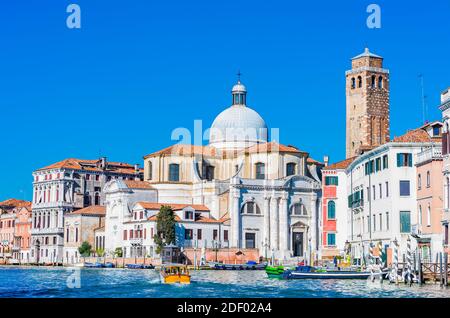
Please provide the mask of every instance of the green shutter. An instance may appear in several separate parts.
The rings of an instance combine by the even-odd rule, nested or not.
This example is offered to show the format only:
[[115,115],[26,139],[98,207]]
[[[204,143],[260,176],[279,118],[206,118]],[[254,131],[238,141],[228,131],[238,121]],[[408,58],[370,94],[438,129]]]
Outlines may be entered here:
[[399,153],[397,155],[397,167],[401,167],[402,166],[401,161],[401,155],[403,154]]
[[408,166],[411,167],[412,167],[412,154],[408,154],[407,158],[408,156]]

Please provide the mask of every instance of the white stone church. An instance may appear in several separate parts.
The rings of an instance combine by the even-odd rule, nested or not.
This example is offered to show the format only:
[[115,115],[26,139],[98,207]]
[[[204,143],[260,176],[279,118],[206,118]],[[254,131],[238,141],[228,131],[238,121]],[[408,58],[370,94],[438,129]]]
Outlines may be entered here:
[[[310,158],[308,153],[293,146],[285,146],[273,141],[268,143],[268,129],[265,121],[256,111],[247,106],[245,86],[239,81],[232,89],[232,105],[218,115],[211,126],[208,146],[178,144],[144,156],[144,181],[149,185],[149,189],[125,189],[120,196],[120,202],[127,209],[122,209],[130,220],[137,202],[148,201],[171,204],[199,205],[208,207],[210,220],[228,220],[223,225],[229,229],[223,246],[239,248],[258,248],[262,256],[284,259],[292,257],[309,258],[316,258],[318,249],[321,190],[321,172],[322,164]],[[118,188],[108,183],[105,188],[107,211],[105,233],[107,245],[115,225],[115,237],[119,239],[121,235],[117,228],[117,221],[110,219],[112,203],[117,207]]]

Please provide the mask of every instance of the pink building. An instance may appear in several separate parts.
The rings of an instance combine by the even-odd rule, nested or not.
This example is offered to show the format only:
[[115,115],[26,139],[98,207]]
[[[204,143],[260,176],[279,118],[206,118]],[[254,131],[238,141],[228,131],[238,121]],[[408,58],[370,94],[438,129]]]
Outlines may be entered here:
[[[417,220],[412,220],[413,225],[412,234],[416,237],[419,249],[424,260],[434,261],[438,252],[443,252],[443,237],[441,219],[442,221],[443,201],[443,176],[442,172],[443,162],[442,151],[441,146],[428,148],[417,154],[416,160],[417,184]],[[434,125],[435,129],[440,131],[442,127],[440,121],[429,125]]]
[[27,206],[31,207],[31,202],[20,200],[14,199],[10,199],[0,203],[0,258],[1,258],[0,262],[4,263],[8,263],[14,260],[13,249],[14,245],[15,225],[17,216],[17,212],[23,207]]
[[20,263],[30,263],[30,254],[31,232],[31,212],[32,214],[31,204],[24,206],[20,208],[16,214],[15,228],[13,250],[13,259],[18,261]]

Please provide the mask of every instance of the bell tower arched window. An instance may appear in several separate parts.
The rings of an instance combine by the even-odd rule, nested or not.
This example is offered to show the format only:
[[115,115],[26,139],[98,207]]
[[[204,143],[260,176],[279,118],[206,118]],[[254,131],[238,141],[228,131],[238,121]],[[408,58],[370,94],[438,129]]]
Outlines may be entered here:
[[378,79],[378,88],[381,89],[383,88],[383,80],[382,76],[379,76]]
[[362,77],[360,76],[358,76],[358,88],[361,88],[362,86]]

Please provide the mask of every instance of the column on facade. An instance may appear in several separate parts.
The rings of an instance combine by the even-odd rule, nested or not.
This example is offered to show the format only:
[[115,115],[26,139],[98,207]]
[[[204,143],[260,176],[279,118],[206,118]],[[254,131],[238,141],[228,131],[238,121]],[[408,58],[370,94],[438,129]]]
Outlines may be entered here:
[[279,197],[272,196],[270,202],[270,210],[271,222],[270,227],[271,239],[270,237],[271,245],[271,249],[278,250],[279,250],[279,220],[278,201]]
[[265,248],[269,248],[271,247],[270,234],[270,196],[266,195],[264,197],[264,204],[263,208],[264,218],[264,232],[263,241],[264,239],[263,246]]
[[311,239],[311,245],[307,248],[311,248],[310,253],[315,252],[316,252],[316,247],[317,247],[316,243],[317,233],[317,218],[319,211],[317,211],[317,198],[314,194],[311,199],[311,205],[310,211],[311,219],[310,226],[308,230],[309,232],[309,236]]
[[288,193],[284,192],[281,197],[280,199],[279,210],[279,216],[280,220],[279,224],[280,238],[280,249],[284,252],[289,250],[289,226],[288,201],[287,203],[288,197]]
[[240,218],[239,207],[240,193],[239,189],[232,187],[230,190],[230,205],[231,209],[230,214],[231,220],[231,247],[234,247],[239,248],[240,246]]

